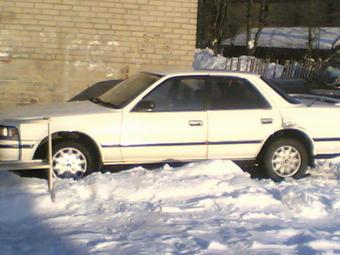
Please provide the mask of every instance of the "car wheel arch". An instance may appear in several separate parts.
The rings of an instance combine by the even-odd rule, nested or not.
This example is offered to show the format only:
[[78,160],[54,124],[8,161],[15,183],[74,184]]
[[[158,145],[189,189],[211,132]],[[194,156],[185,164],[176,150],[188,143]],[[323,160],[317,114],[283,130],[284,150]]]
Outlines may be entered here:
[[[89,147],[94,154],[96,162],[97,160],[98,162],[98,167],[101,167],[103,161],[102,158],[102,154],[100,148],[95,140],[88,135],[84,133],[76,131],[59,131],[52,134],[52,142],[57,142],[63,140],[79,140],[79,142]],[[48,137],[45,137],[40,143],[37,147],[33,155],[33,159],[37,159],[42,157],[40,156],[47,152],[47,147]]]
[[306,146],[308,152],[309,160],[309,165],[313,167],[314,165],[314,143],[310,136],[305,132],[301,130],[292,128],[285,128],[287,129],[282,129],[277,131],[267,138],[262,147],[259,153],[258,152],[257,160],[260,161],[264,151],[265,151],[269,144],[270,144],[277,139],[284,137],[296,139]]

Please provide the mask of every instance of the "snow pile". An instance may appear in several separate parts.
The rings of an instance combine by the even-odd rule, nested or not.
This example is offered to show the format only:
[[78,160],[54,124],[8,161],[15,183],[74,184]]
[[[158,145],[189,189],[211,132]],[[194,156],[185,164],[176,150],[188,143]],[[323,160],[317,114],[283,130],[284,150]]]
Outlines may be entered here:
[[[255,65],[260,66],[265,65],[264,72],[261,76],[268,78],[281,78],[284,70],[284,66],[275,63],[271,63],[263,64],[260,62],[264,60],[255,58],[254,56],[244,56],[228,58],[224,57],[220,55],[214,56],[213,50],[206,48],[208,49],[197,49],[194,57],[193,68],[199,70],[213,69],[216,70],[239,71],[244,72],[251,72],[252,68],[252,65],[257,64]],[[260,69],[258,67],[258,72]]]
[[77,254],[274,254],[335,254],[340,252],[340,159],[332,161],[320,161],[316,169],[310,171],[311,177],[300,180],[291,180],[277,184],[269,180],[255,180],[230,161],[208,161],[193,163],[175,169],[167,165],[162,168],[150,170],[140,167],[117,173],[95,173],[80,181],[66,180],[58,180],[56,190],[56,202],[52,204],[46,191],[46,184],[44,180],[19,178],[10,173],[1,173],[0,184],[0,208],[2,215],[0,222],[0,254],[42,254],[46,255]]
[[227,59],[224,57],[220,55],[214,56],[214,51],[208,48],[207,48],[205,49],[196,49],[194,57],[193,68],[198,70],[203,69],[208,69],[225,70],[227,67]]

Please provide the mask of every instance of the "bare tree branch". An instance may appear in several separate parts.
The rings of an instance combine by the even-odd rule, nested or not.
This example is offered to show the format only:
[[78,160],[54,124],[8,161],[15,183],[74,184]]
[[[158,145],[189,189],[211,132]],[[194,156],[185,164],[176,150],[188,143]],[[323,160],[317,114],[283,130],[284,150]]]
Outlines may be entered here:
[[258,28],[256,34],[255,33],[254,45],[253,50],[252,48],[250,52],[252,56],[253,55],[254,55],[256,48],[257,48],[260,37],[260,36],[265,25],[266,19],[266,0],[262,0],[261,2],[259,18],[258,24]]

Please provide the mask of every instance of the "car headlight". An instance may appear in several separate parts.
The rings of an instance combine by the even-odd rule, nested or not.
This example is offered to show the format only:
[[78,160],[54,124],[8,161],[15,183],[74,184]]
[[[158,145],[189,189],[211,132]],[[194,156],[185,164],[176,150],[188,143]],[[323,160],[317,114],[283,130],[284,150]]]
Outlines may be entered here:
[[6,138],[4,139],[12,139],[18,137],[18,129],[16,127],[4,126],[0,126],[0,140],[2,137],[2,139]]

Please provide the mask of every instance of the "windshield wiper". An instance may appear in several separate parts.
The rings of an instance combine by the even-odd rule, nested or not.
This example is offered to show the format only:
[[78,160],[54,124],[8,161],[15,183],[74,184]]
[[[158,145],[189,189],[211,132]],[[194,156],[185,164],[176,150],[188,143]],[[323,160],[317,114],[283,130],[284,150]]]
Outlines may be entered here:
[[112,103],[108,102],[106,102],[97,97],[98,98],[90,98],[89,101],[94,103],[97,104],[98,104],[112,108],[118,109],[119,107],[116,105]]

